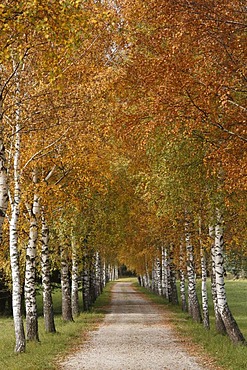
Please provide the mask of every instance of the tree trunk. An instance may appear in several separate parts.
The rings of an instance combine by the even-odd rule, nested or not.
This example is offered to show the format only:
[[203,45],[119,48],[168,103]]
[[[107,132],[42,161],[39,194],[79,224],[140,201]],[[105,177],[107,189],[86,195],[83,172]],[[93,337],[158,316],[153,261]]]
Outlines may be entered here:
[[107,282],[106,265],[105,258],[104,260],[101,273],[102,275],[102,289],[104,288]]
[[50,275],[50,267],[49,244],[49,229],[45,219],[44,210],[42,210],[42,236],[41,243],[42,241],[41,258],[41,272],[42,276],[43,298],[43,309],[44,317],[45,331],[48,333],[55,333],[56,331],[55,327],[53,307],[52,296],[52,291]]
[[161,249],[161,283],[162,295],[166,298],[168,299],[168,291],[167,266],[167,252],[166,248],[162,246]]
[[88,265],[87,256],[83,256],[82,264],[83,264],[82,270],[83,268],[82,275],[82,287],[83,303],[83,307],[84,311],[88,311],[90,308],[90,287],[89,274],[89,270]]
[[107,264],[105,266],[105,274],[106,280],[105,280],[107,284],[110,280],[110,266],[111,265]]
[[171,302],[172,298],[172,290],[171,275],[170,262],[169,249],[165,250],[167,251],[167,264],[166,268],[167,280],[167,297],[169,302]]
[[144,287],[144,280],[143,275],[138,275],[138,282],[141,287]]
[[245,339],[238,326],[228,306],[226,295],[224,277],[224,268],[223,245],[223,226],[222,217],[219,210],[217,210],[217,222],[215,228],[215,262],[216,282],[217,302],[219,311],[225,326],[227,333],[231,340],[234,344],[241,343],[246,344]]
[[185,239],[186,243],[187,259],[187,265],[188,287],[188,310],[194,321],[198,322],[202,322],[201,312],[200,311],[200,307],[196,291],[196,281],[195,277],[194,258],[194,251],[193,246],[191,243],[191,239],[189,229],[189,224],[187,220],[186,219],[185,228]]
[[199,220],[199,237],[200,247],[201,267],[201,271],[202,279],[201,286],[202,300],[202,304],[203,322],[204,328],[208,330],[210,328],[209,315],[208,303],[207,286],[207,277],[206,262],[206,258],[205,249],[202,242],[201,236],[202,232],[201,225],[201,217]]
[[16,206],[16,204],[12,210],[12,214],[10,222],[10,258],[11,262],[12,284],[12,304],[14,324],[15,336],[16,343],[15,346],[15,352],[19,353],[20,352],[25,352],[25,347],[26,345],[25,340],[24,327],[23,323],[21,305],[22,307],[21,293],[22,293],[20,277],[19,258],[18,245],[17,228],[18,218],[19,214]]
[[96,297],[97,297],[101,294],[102,290],[101,272],[101,261],[99,252],[96,252],[95,255],[95,289]]
[[218,333],[222,334],[226,334],[226,329],[223,321],[218,308],[217,298],[216,283],[215,262],[215,245],[214,241],[215,235],[214,227],[209,227],[209,235],[213,240],[213,242],[211,248],[211,261],[212,265],[211,270],[211,289],[215,318],[215,327]]
[[78,281],[79,281],[78,264],[77,250],[75,240],[75,238],[72,234],[72,279],[71,296],[72,312],[72,316],[78,316],[79,314],[79,297],[78,290],[79,286]]
[[34,203],[32,208],[28,209],[30,220],[29,242],[26,251],[26,261],[25,282],[24,289],[25,297],[26,319],[26,332],[27,340],[34,341],[39,341],[38,330],[38,319],[36,299],[36,289],[35,285],[36,271],[36,247],[38,235],[38,231],[36,213],[35,211],[38,200],[36,194],[34,197]]
[[145,257],[145,287],[149,289],[151,288],[150,277],[148,266],[148,264],[146,256]]
[[[2,242],[3,226],[8,205],[8,186],[7,175],[6,160],[6,156],[3,135],[4,131],[3,116],[3,83],[0,75],[0,243]],[[2,72],[0,67],[0,73]]]
[[68,253],[68,249],[67,251],[68,246],[61,246],[60,250],[61,256],[61,279],[62,301],[62,319],[65,321],[73,321],[72,313],[71,300],[71,292],[70,285],[69,272]]
[[2,136],[3,136],[2,120],[1,118],[2,116],[1,97],[0,95],[0,147],[0,243],[2,242],[3,226],[4,221],[8,204],[8,191],[7,172],[7,168],[5,167],[6,163],[5,153],[5,149]]
[[101,265],[101,291],[102,293],[104,286],[105,288],[106,282],[106,266],[105,259],[103,259],[103,261]]
[[115,264],[114,269],[114,280],[118,280],[119,278],[119,271],[118,266],[119,265]]
[[175,305],[178,305],[178,297],[176,281],[176,272],[174,263],[173,252],[173,245],[170,245],[169,252],[169,258],[170,276],[170,284],[171,288],[170,297],[170,302]]
[[14,197],[11,203],[11,216],[9,229],[10,239],[9,241],[10,245],[10,258],[11,262],[12,282],[12,298],[13,314],[15,334],[16,343],[15,348],[15,353],[24,352],[26,347],[23,322],[21,308],[21,295],[22,291],[21,288],[20,273],[19,262],[18,239],[18,228],[20,201],[20,173],[19,168],[20,146],[20,132],[21,128],[19,122],[19,111],[17,108],[16,116],[17,123],[15,129],[14,157],[14,173],[13,177],[14,181]]
[[201,284],[202,300],[202,304],[203,320],[203,324],[206,330],[210,328],[209,315],[208,303],[207,286],[207,281],[206,264],[206,260],[205,251],[202,247],[201,252],[201,268],[202,280]]
[[109,275],[110,282],[111,281],[113,281],[118,279],[118,265],[116,264],[114,265],[108,265]]
[[96,299],[96,292],[95,288],[96,284],[95,265],[95,253],[92,251],[91,250],[89,261],[88,260],[89,266],[89,284],[90,308]]
[[160,295],[162,294],[161,283],[161,269],[159,256],[154,259],[153,268],[153,289],[156,294]]
[[187,312],[188,310],[186,298],[186,291],[185,282],[184,263],[184,245],[182,241],[181,240],[180,248],[179,263],[179,267],[180,285],[180,290],[181,300],[182,310],[183,312]]

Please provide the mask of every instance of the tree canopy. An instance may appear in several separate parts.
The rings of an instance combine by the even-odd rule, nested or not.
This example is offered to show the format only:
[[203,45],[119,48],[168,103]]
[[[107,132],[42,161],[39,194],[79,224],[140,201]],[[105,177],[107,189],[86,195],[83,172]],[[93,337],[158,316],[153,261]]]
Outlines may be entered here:
[[[147,266],[151,269],[154,257],[161,257],[161,247],[173,245],[174,263],[178,268],[181,240],[185,233],[184,224],[189,217],[191,235],[195,247],[196,269],[200,271],[200,237],[208,252],[211,244],[207,229],[217,220],[216,210],[220,209],[224,217],[225,249],[229,269],[234,269],[234,256],[241,261],[241,268],[246,268],[247,215],[246,198],[247,141],[246,116],[246,7],[244,1],[163,1],[159,0],[79,1],[75,0],[45,1],[17,1],[5,0],[0,6],[0,140],[5,152],[0,154],[1,164],[0,185],[5,184],[1,193],[0,205],[3,219],[6,213],[0,257],[5,280],[11,282],[8,252],[8,224],[16,197],[16,185],[20,196],[18,236],[22,280],[24,275],[25,247],[28,241],[29,223],[27,207],[36,195],[53,233],[51,263],[55,270],[59,265],[59,249],[56,237],[60,232],[68,238],[72,229],[79,246],[80,258],[85,257],[87,248],[99,252],[110,262],[125,264],[138,274],[144,273]],[[8,182],[9,201],[7,206],[6,187]],[[199,221],[202,228],[198,236]]]

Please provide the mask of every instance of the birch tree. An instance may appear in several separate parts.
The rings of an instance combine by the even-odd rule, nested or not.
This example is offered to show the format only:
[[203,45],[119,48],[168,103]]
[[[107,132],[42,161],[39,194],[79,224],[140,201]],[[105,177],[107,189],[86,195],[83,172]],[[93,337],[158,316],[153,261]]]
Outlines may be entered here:
[[[26,334],[27,340],[32,341],[39,341],[38,328],[38,319],[36,297],[36,261],[37,253],[38,231],[38,216],[40,212],[39,207],[39,200],[38,195],[36,191],[34,191],[34,195],[32,205],[26,204],[27,211],[28,211],[30,225],[29,228],[29,239],[28,244],[26,250],[26,264],[25,277],[24,292],[25,296],[26,318]],[[35,168],[32,175],[33,179],[34,186],[36,187],[38,182],[37,173],[37,169]]]
[[185,255],[184,243],[182,237],[180,242],[179,259],[179,265],[180,283],[180,292],[182,307],[182,311],[186,312],[188,310],[186,296],[185,277],[185,269],[184,265]]
[[170,283],[171,287],[170,300],[173,304],[178,305],[178,296],[176,282],[176,273],[174,259],[174,246],[171,242],[169,249],[169,256],[170,278],[171,282]]
[[210,226],[209,229],[209,235],[212,241],[211,246],[211,264],[212,262],[211,271],[211,290],[214,309],[215,321],[215,325],[217,332],[218,332],[224,335],[226,334],[226,329],[223,321],[219,311],[217,298],[216,283],[215,259],[215,230],[214,226]]
[[[3,105],[4,82],[1,75],[0,80],[0,244],[2,240],[3,226],[3,224],[5,217],[8,204],[8,183],[7,176],[6,157],[4,139],[4,128],[3,115],[4,103]],[[0,63],[0,75],[2,72],[2,67]]]
[[78,292],[79,286],[79,268],[77,247],[76,243],[76,239],[72,232],[71,240],[72,258],[72,267],[71,278],[72,282],[71,287],[71,296],[72,312],[72,316],[75,317],[79,315],[79,296]]
[[68,242],[66,243],[63,238],[61,238],[60,243],[60,249],[61,271],[61,280],[62,302],[62,317],[64,321],[73,321],[72,313],[71,300],[71,291],[69,273],[69,252],[68,248],[69,248]]
[[21,195],[20,182],[20,154],[21,132],[21,111],[20,90],[19,71],[17,71],[15,62],[14,60],[13,67],[14,71],[16,71],[16,101],[15,112],[14,135],[13,167],[13,194],[11,197],[11,215],[9,227],[10,256],[12,277],[12,300],[14,324],[16,344],[15,347],[15,352],[24,352],[26,345],[22,315],[21,300],[21,295],[22,291],[20,275],[18,240],[18,233]]
[[190,235],[188,215],[186,216],[185,227],[185,240],[186,244],[187,260],[187,265],[188,287],[188,308],[189,312],[194,320],[198,322],[202,321],[199,303],[196,291],[196,283],[195,276],[196,274],[194,264],[194,255],[193,246],[191,240],[191,235]]
[[36,297],[36,264],[38,231],[38,227],[37,216],[39,211],[38,208],[38,200],[36,195],[35,195],[33,203],[31,207],[27,205],[30,221],[29,242],[26,251],[26,259],[25,282],[24,288],[25,296],[26,318],[26,332],[27,340],[32,341],[39,341],[38,328],[38,319]]
[[203,244],[202,237],[202,224],[201,217],[199,217],[199,237],[200,249],[201,267],[202,283],[201,281],[202,287],[201,285],[202,299],[202,306],[203,320],[203,324],[206,329],[210,329],[209,316],[208,300],[207,287],[207,274],[206,257],[206,253],[205,248]]
[[245,343],[245,339],[238,326],[229,308],[227,301],[225,288],[224,277],[224,267],[223,244],[224,243],[223,236],[223,223],[222,214],[218,208],[216,211],[215,237],[215,266],[216,282],[217,304],[222,320],[225,326],[226,331],[233,343]]
[[169,299],[168,282],[168,267],[167,252],[167,248],[163,246],[162,246],[161,250],[162,260],[161,258],[162,264],[161,263],[162,278],[161,282],[162,288],[162,295],[167,299]]
[[84,311],[88,311],[89,310],[91,305],[90,296],[90,283],[89,272],[88,259],[85,251],[83,256],[82,263],[83,261],[82,270],[82,289],[83,303],[83,307]]
[[46,220],[44,207],[41,211],[42,228],[41,235],[41,244],[42,242],[41,251],[41,272],[43,292],[43,304],[44,318],[45,328],[46,332],[51,333],[56,332],[54,319],[54,315],[52,298],[52,294],[50,265],[51,265],[50,261],[49,238],[49,228]]

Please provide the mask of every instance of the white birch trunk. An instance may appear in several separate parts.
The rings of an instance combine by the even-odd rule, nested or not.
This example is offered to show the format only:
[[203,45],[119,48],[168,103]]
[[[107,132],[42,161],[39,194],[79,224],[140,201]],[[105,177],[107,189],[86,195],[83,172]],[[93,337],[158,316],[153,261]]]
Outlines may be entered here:
[[114,281],[118,279],[118,265],[114,264],[114,265],[109,264],[108,269],[109,269],[109,273],[110,281]]
[[161,283],[161,270],[160,261],[159,257],[156,257],[154,261],[154,289],[157,294],[160,295],[162,294]]
[[143,275],[138,275],[138,281],[140,286],[143,287],[144,287],[144,280]]
[[173,304],[177,305],[178,303],[178,298],[176,282],[176,273],[174,261],[173,250],[174,248],[172,244],[171,243],[169,250],[169,258],[170,276],[170,285],[171,287],[170,300]]
[[215,228],[215,262],[216,282],[217,302],[220,314],[222,315],[224,308],[227,304],[225,289],[224,274],[224,267],[223,246],[223,228],[221,220],[221,216],[218,211],[217,218],[217,222]]
[[155,271],[154,260],[152,263],[151,281],[151,289],[154,293],[155,291],[155,282],[156,278],[155,275],[156,269]]
[[34,197],[33,207],[28,209],[28,212],[30,217],[30,221],[29,240],[28,245],[26,251],[26,262],[25,281],[24,290],[25,296],[26,318],[26,332],[27,340],[34,341],[39,341],[38,330],[38,319],[36,299],[36,290],[35,286],[36,270],[36,248],[38,236],[37,215],[38,209],[37,205],[38,201],[37,194]]
[[107,269],[107,273],[109,281],[112,281],[112,273],[111,266],[112,265],[108,264]]
[[167,279],[167,252],[166,248],[162,246],[161,249],[161,283],[162,295],[168,299],[168,292],[167,288],[168,284]]
[[63,246],[62,245],[60,249],[61,263],[61,280],[62,302],[62,319],[65,321],[73,321],[71,303],[71,293],[69,276],[69,272],[68,255],[67,245]]
[[168,299],[170,303],[171,301],[171,294],[172,290],[171,281],[171,276],[170,261],[169,250],[170,249],[166,248],[166,267],[167,283],[167,299]]
[[72,273],[71,296],[72,312],[72,316],[78,316],[79,314],[79,296],[78,292],[79,286],[79,270],[78,261],[77,250],[75,240],[75,238],[72,234],[71,244],[72,242]]
[[149,272],[147,271],[144,277],[145,279],[145,287],[149,289],[151,289],[151,284]]
[[109,267],[109,271],[110,281],[112,281],[116,280],[115,272],[116,272],[115,268],[115,264],[113,267],[110,263]]
[[150,274],[149,275],[148,262],[146,256],[145,257],[145,286],[146,288],[151,289]]
[[10,237],[9,244],[10,242],[10,255],[12,278],[12,298],[13,314],[15,331],[16,343],[15,352],[25,352],[25,339],[23,323],[21,308],[21,290],[20,271],[19,262],[18,239],[18,230],[19,212],[20,196],[19,173],[19,158],[20,142],[18,137],[19,135],[19,129],[17,125],[16,130],[15,148],[14,163],[14,197],[11,209],[11,216],[9,229]]
[[208,330],[210,328],[209,315],[208,303],[207,284],[207,279],[206,260],[205,249],[203,245],[202,240],[201,233],[202,235],[201,222],[201,217],[199,220],[199,237],[200,247],[201,267],[201,273],[202,279],[201,284],[202,304],[203,322],[204,328]]
[[[6,163],[5,152],[5,148],[3,143],[2,132],[3,131],[1,127],[0,128],[0,243],[2,242],[3,226],[3,225],[5,218],[6,212],[8,205],[8,191],[7,172]],[[1,112],[0,110],[0,114],[1,116]]]
[[104,258],[104,260],[102,270],[102,286],[105,287],[107,281],[106,276],[107,276],[106,269],[106,263]]
[[42,234],[41,241],[42,245],[41,250],[41,272],[42,276],[43,298],[43,307],[44,317],[45,331],[48,333],[52,333],[56,332],[54,319],[54,315],[52,297],[52,292],[50,274],[50,265],[49,242],[49,229],[45,217],[44,210],[42,210],[42,214],[41,218],[42,222]]
[[225,326],[228,335],[233,343],[246,343],[244,338],[235,320],[232,315],[230,310],[228,306],[225,288],[224,275],[224,267],[223,244],[224,243],[223,236],[223,225],[222,216],[219,210],[217,208],[216,213],[216,220],[217,220],[215,228],[215,262],[216,282],[217,302],[219,311]]
[[[97,286],[96,279],[96,253],[92,251],[91,250],[89,265],[89,282],[90,300],[90,307],[94,303],[97,297],[97,289],[96,284]],[[113,273],[115,278],[115,268],[113,268]]]
[[[19,262],[18,239],[18,225],[20,209],[20,200],[21,196],[20,187],[20,171],[19,167],[20,155],[20,132],[21,128],[20,123],[20,103],[17,101],[16,116],[16,122],[14,136],[14,146],[13,169],[14,171],[13,176],[14,190],[13,198],[11,202],[11,215],[9,229],[10,260],[11,264],[12,282],[12,299],[13,313],[15,336],[16,343],[15,346],[15,353],[24,352],[26,344],[24,330],[21,308],[21,288],[20,271]],[[19,85],[17,81],[17,98],[19,95]]]
[[[6,159],[4,142],[3,135],[4,128],[3,119],[3,100],[2,89],[3,89],[2,85],[1,76],[0,77],[0,243],[2,242],[3,226],[4,221],[6,212],[8,205],[8,185],[7,176]],[[1,67],[0,69],[0,74],[1,72]]]
[[102,285],[101,280],[101,263],[100,256],[99,252],[96,252],[95,255],[95,285],[96,297],[98,297],[101,293],[102,290],[101,289]]
[[185,279],[184,264],[184,244],[181,240],[180,246],[179,263],[180,287],[180,291],[181,299],[182,311],[187,312],[188,308],[187,306],[186,295]]
[[142,277],[142,286],[146,288],[148,288],[147,280],[146,275],[145,273]]
[[25,339],[24,328],[22,316],[21,303],[21,292],[22,294],[20,275],[19,261],[18,240],[18,232],[17,232],[19,213],[19,200],[17,194],[15,196],[15,202],[13,205],[11,212],[11,216],[9,229],[10,237],[10,259],[11,263],[12,285],[12,303],[14,324],[15,336],[15,342],[16,340],[15,348],[15,352],[19,353],[21,352],[25,352],[25,345],[26,347]]
[[83,258],[82,263],[83,263],[82,280],[82,287],[83,303],[83,307],[84,311],[88,311],[90,308],[90,285],[89,274],[88,259],[86,254]]
[[[27,206],[28,213],[30,218],[29,240],[26,252],[26,262],[25,281],[24,290],[25,296],[26,318],[26,334],[27,340],[34,341],[39,341],[38,330],[38,318],[36,298],[36,289],[35,285],[36,273],[36,263],[38,232],[38,223],[37,218],[40,211],[39,208],[39,199],[37,194],[34,194],[33,203],[32,207]],[[37,184],[37,170],[35,169],[33,173],[33,180],[34,184]]]
[[155,269],[154,262],[153,260],[152,266],[151,281],[151,289],[154,293],[155,291]]
[[109,263],[108,263],[106,267],[106,282],[112,281],[111,280],[111,267]]
[[162,292],[163,296],[167,299],[169,299],[168,282],[168,261],[167,248],[163,247],[162,248]]
[[222,334],[226,334],[226,330],[218,308],[217,298],[216,283],[215,262],[215,233],[214,226],[210,226],[209,229],[209,235],[213,241],[211,247],[211,265],[212,263],[211,270],[211,291],[214,309],[215,319],[215,327],[218,333]]
[[187,256],[187,266],[188,288],[188,309],[191,316],[194,321],[200,322],[202,321],[199,303],[196,291],[196,281],[195,277],[194,258],[194,253],[193,246],[191,242],[191,238],[189,228],[189,224],[187,220],[186,219],[185,226],[185,237]]
[[106,265],[105,263],[105,259],[103,258],[101,261],[100,275],[101,287],[101,291],[102,293],[104,286],[105,288],[106,282],[106,273],[105,269]]
[[210,328],[209,315],[208,303],[207,286],[207,281],[206,264],[206,260],[205,251],[202,247],[201,252],[201,270],[202,280],[201,284],[202,302],[203,322],[204,327],[208,330]]
[[119,265],[115,264],[114,269],[114,280],[118,280],[119,279],[119,275],[118,266]]

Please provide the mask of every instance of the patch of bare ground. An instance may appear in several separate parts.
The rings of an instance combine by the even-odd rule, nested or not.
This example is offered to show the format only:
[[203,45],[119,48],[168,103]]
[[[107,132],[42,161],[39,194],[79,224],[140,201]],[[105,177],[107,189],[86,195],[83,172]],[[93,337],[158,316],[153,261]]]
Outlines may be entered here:
[[177,334],[172,323],[172,313],[163,307],[154,304],[141,294],[135,291],[131,283],[125,282],[117,282],[113,287],[112,291],[111,312],[107,313],[104,322],[94,331],[89,333],[86,342],[82,343],[78,348],[59,363],[59,369],[77,370],[81,369],[90,370],[162,370],[215,370],[218,368],[212,366],[209,360],[200,353],[201,349],[193,344],[185,343],[185,340]]
[[170,324],[172,329],[173,329],[178,341],[179,341],[180,345],[191,355],[196,357],[200,363],[208,369],[211,370],[226,370],[223,368],[216,364],[216,360],[210,357],[210,355],[206,354],[204,349],[202,345],[199,344],[192,341],[192,339],[187,336],[186,335],[186,339],[182,334],[178,332],[175,325],[174,326],[174,321],[178,322],[176,315],[172,313],[170,319],[171,320]]
[[[164,305],[161,306],[153,303],[157,308],[162,310],[165,314],[165,318],[163,322],[166,325],[170,327],[173,331],[177,341],[190,355],[196,357],[201,365],[205,366],[209,370],[226,370],[222,367],[216,364],[216,360],[211,357],[205,351],[202,345],[199,344],[192,341],[192,339],[187,336],[186,337],[181,333],[179,333],[174,323],[185,320],[181,318],[181,319],[177,317],[176,313],[175,313],[170,310]],[[145,294],[142,295],[145,296]]]
[[88,327],[86,327],[85,331],[84,329],[80,336],[73,340],[73,344],[70,344],[69,348],[61,355],[62,354],[57,355],[54,361],[57,370],[61,369],[61,362],[65,361],[68,356],[72,353],[76,353],[76,352],[80,351],[81,347],[89,340],[90,334],[93,331],[97,331],[100,326],[103,322],[104,319],[103,316],[96,319],[94,317],[93,325],[91,319],[85,319],[86,324],[87,322],[89,323]]

